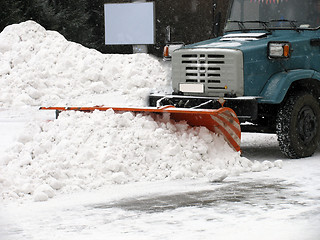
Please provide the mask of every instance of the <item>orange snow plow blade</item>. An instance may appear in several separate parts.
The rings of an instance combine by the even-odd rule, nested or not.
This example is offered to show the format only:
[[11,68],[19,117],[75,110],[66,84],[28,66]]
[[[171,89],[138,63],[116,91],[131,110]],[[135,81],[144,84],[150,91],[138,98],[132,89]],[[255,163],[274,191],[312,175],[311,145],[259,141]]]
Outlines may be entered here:
[[154,107],[137,108],[129,107],[109,107],[97,106],[95,107],[41,107],[40,110],[55,110],[59,112],[64,111],[78,111],[91,112],[97,110],[101,111],[105,111],[111,109],[116,112],[128,112],[155,113],[163,114],[164,113],[170,113],[170,119],[177,121],[185,121],[191,126],[203,126],[211,131],[223,136],[224,138],[233,149],[237,151],[240,151],[241,134],[240,123],[235,113],[232,109],[224,107],[217,109],[213,110],[209,109],[196,109],[180,108],[176,108],[172,106],[166,106],[158,108]]

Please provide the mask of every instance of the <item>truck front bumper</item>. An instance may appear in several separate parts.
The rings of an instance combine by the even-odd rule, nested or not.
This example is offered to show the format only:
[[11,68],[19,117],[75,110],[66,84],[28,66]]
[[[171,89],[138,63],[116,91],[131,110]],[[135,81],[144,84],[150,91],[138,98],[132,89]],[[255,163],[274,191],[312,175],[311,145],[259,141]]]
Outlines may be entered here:
[[[204,97],[194,96],[172,95],[165,95],[151,94],[149,97],[149,106],[157,107],[167,105],[172,105],[176,107],[183,108],[189,108],[212,109],[217,109],[222,107],[218,97]],[[224,107],[228,107],[234,110],[234,111],[241,122],[249,121],[253,121],[257,119],[258,115],[258,108],[257,97],[237,97],[233,98],[222,98],[225,100]]]

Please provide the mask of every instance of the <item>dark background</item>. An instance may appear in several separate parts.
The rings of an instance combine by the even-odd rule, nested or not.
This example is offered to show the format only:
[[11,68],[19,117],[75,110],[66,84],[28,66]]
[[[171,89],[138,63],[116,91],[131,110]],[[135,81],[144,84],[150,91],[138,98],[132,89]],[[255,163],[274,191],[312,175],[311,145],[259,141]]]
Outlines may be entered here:
[[[67,40],[79,43],[90,48],[94,48],[103,53],[132,53],[132,45],[127,45],[105,46],[104,41],[105,36],[104,23],[104,3],[128,3],[133,1],[127,0],[12,0],[0,0],[0,32],[8,25],[22,22],[28,20],[34,20],[48,30],[55,30],[62,34]],[[224,25],[227,7],[230,2],[227,0],[153,0],[155,4],[156,28],[155,38],[156,44],[148,46],[148,52],[161,57],[163,47],[166,41],[165,35],[167,26],[171,27],[171,42],[177,42],[192,43],[208,39],[214,37],[214,19],[220,12],[222,17],[222,25]]]

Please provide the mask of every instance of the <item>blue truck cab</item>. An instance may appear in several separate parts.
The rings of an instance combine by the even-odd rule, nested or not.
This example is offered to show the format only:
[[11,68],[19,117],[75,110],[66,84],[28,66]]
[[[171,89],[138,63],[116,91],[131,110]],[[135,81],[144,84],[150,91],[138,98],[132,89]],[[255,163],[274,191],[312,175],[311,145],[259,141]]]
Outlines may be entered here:
[[222,36],[205,41],[181,47],[172,53],[172,93],[164,96],[156,95],[150,95],[150,106],[171,104],[178,107],[195,108],[221,108],[221,97],[225,101],[224,106],[232,108],[236,112],[241,123],[242,131],[276,133],[281,151],[290,158],[301,158],[313,155],[319,145],[320,139],[320,108],[319,104],[320,90],[320,0],[233,0],[230,4],[229,16]]

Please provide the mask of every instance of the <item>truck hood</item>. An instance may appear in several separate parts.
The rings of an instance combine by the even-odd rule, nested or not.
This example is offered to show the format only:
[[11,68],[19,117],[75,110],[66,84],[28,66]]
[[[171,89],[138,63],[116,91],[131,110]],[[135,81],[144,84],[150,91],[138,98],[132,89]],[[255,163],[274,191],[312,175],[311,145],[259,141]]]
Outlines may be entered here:
[[234,32],[228,33],[223,36],[218,38],[212,39],[197,43],[188,45],[184,47],[185,49],[214,48],[235,49],[244,51],[248,50],[250,51],[254,48],[261,47],[265,47],[269,41],[288,41],[288,39],[293,39],[296,41],[300,41],[304,39],[309,35],[312,34],[310,31],[301,31],[300,33],[294,30],[276,30],[271,32],[267,32],[263,30],[259,32],[248,32],[244,33]]
[[250,32],[248,33],[230,33],[218,38],[208,40],[194,44],[188,45],[184,47],[187,48],[223,48],[240,49],[246,45],[250,44],[254,41],[265,39],[268,37],[268,33],[262,32]]

